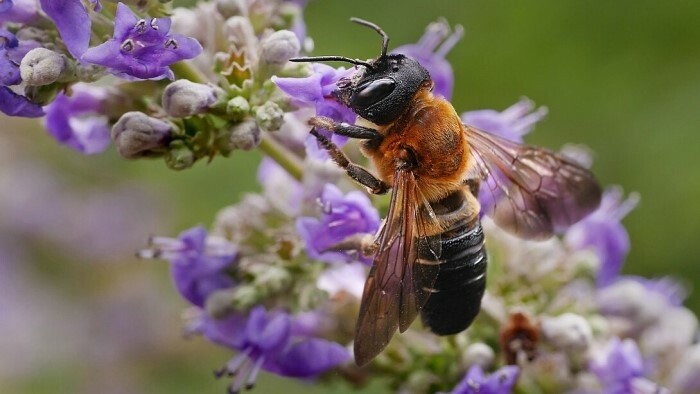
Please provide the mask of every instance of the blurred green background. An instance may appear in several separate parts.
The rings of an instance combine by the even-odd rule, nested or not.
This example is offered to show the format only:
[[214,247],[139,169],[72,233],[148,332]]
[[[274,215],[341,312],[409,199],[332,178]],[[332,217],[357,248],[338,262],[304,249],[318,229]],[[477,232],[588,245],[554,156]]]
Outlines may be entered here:
[[[393,46],[415,42],[429,23],[442,16],[466,29],[465,37],[449,54],[456,78],[453,102],[458,112],[484,108],[505,109],[524,95],[549,108],[550,114],[526,141],[556,149],[570,142],[585,144],[595,153],[594,170],[603,184],[616,184],[641,194],[641,205],[624,220],[633,245],[624,272],[652,276],[675,275],[691,290],[700,279],[700,164],[695,158],[700,151],[700,2],[686,1],[498,1],[310,1],[306,14],[308,33],[315,40],[316,53],[368,58],[378,54],[379,38],[347,21],[352,15],[379,23],[391,36]],[[35,122],[2,118],[0,192],[13,208],[0,211],[0,246],[13,251],[0,256],[15,271],[0,271],[0,295],[7,301],[0,310],[0,393],[223,393],[226,381],[215,382],[210,372],[228,359],[230,353],[199,340],[181,341],[181,311],[185,304],[169,285],[167,263],[135,261],[132,257],[151,234],[174,234],[197,223],[209,224],[219,209],[238,200],[245,191],[256,191],[254,164],[260,155],[245,152],[179,173],[168,171],[161,161],[123,161],[112,151],[100,156],[82,157],[50,141]],[[329,389],[267,377],[261,380],[256,392],[325,392]],[[101,256],[92,237],[104,227],[120,233],[119,249]],[[128,191],[125,203],[104,201],[113,191]],[[700,312],[700,289],[689,298],[690,309]],[[54,211],[62,212],[47,226],[40,218]],[[21,231],[13,230],[15,221],[33,217]],[[24,171],[29,165],[41,167],[32,172]],[[91,205],[88,214],[80,208]],[[381,392],[370,387],[363,392]]]

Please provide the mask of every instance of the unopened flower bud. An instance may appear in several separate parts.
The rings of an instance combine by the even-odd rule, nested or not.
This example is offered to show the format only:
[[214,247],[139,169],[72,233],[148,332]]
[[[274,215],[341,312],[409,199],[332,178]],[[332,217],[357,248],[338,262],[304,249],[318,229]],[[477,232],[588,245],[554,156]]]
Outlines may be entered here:
[[556,317],[542,317],[541,322],[542,333],[546,341],[558,349],[569,350],[586,350],[591,343],[593,336],[591,327],[584,317],[571,313],[566,313]]
[[256,147],[260,142],[261,135],[260,134],[260,130],[257,124],[254,121],[250,120],[241,123],[235,126],[232,131],[229,139],[230,147],[234,149],[250,150]]
[[409,375],[408,379],[406,379],[404,388],[409,392],[415,393],[424,392],[429,392],[432,385],[436,383],[439,379],[436,375],[426,370],[417,370]]
[[185,79],[180,79],[170,84],[165,88],[162,99],[162,106],[169,115],[178,118],[188,117],[203,112],[217,101],[217,95],[216,91],[213,87],[208,85],[195,83]]
[[217,11],[225,18],[229,18],[236,15],[240,15],[244,12],[241,8],[241,2],[238,0],[216,0],[215,2]]
[[57,81],[61,76],[67,67],[67,61],[65,56],[45,48],[35,48],[28,52],[23,58],[20,65],[20,72],[22,79],[27,85],[34,86],[38,86],[47,85]]
[[165,157],[166,166],[174,170],[181,170],[189,168],[194,164],[195,160],[194,152],[182,141],[173,141],[170,145]]
[[250,111],[250,105],[244,97],[240,96],[237,96],[228,101],[226,109],[226,112],[233,121],[239,121],[243,119]]
[[300,49],[300,44],[296,35],[292,32],[288,30],[279,30],[268,36],[261,44],[261,60],[269,64],[278,65],[283,65],[290,59],[299,55]]
[[685,394],[696,393],[700,392],[700,343],[686,349],[682,357],[676,365],[672,372],[670,387],[673,393]]
[[473,365],[478,365],[485,369],[489,367],[493,362],[495,358],[495,354],[492,348],[485,344],[480,342],[478,342],[470,345],[464,352],[461,360],[464,367],[468,368]]
[[235,287],[215,291],[206,298],[205,307],[208,315],[214,318],[221,318],[225,317],[234,311],[233,302],[236,291]]
[[245,310],[249,309],[261,300],[258,291],[255,286],[249,285],[240,285],[235,288],[235,292],[231,301],[234,309],[239,310]]
[[135,111],[124,113],[112,128],[111,135],[119,153],[125,158],[129,159],[133,159],[146,156],[153,156],[164,153],[170,141],[172,128],[171,124],[155,118],[150,117],[143,113]]
[[280,267],[265,265],[262,270],[256,273],[255,283],[258,287],[263,288],[272,293],[282,290],[290,284],[292,280],[290,273],[285,269]]
[[260,128],[266,131],[278,131],[283,123],[284,111],[275,103],[271,101],[267,101],[266,103],[256,109],[256,121]]

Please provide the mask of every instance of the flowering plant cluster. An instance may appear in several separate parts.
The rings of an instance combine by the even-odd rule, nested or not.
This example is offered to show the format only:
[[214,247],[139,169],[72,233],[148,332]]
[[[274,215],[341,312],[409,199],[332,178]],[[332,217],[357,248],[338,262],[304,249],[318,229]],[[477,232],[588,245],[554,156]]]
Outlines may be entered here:
[[[45,117],[46,131],[60,143],[83,154],[103,153],[111,144],[125,159],[160,158],[175,171],[240,150],[260,149],[266,156],[257,169],[262,192],[247,194],[240,202],[220,210],[210,231],[200,226],[184,231],[176,238],[154,237],[139,256],[169,260],[174,287],[189,304],[185,330],[235,353],[215,374],[231,378],[230,392],[252,387],[260,371],[301,379],[343,379],[359,387],[376,378],[398,392],[507,393],[513,392],[636,393],[692,393],[700,391],[700,346],[695,343],[699,321],[683,304],[684,290],[670,278],[650,279],[620,275],[630,244],[621,220],[637,205],[637,195],[625,197],[618,187],[607,188],[600,208],[560,236],[539,242],[516,239],[484,217],[490,261],[489,280],[480,315],[469,330],[450,337],[437,337],[415,323],[366,368],[355,367],[350,349],[362,287],[372,260],[356,252],[335,250],[331,247],[351,236],[373,236],[381,226],[380,201],[374,201],[348,181],[308,133],[307,119],[315,113],[342,122],[355,122],[356,115],[332,97],[338,81],[358,71],[319,64],[293,64],[288,60],[312,49],[313,42],[306,36],[302,1],[264,0],[202,0],[193,9],[173,8],[170,1],[48,0],[0,0],[0,111],[10,116]],[[442,20],[429,25],[420,41],[393,49],[418,60],[428,70],[435,83],[434,93],[450,99],[453,93],[453,71],[445,57],[463,34]],[[462,121],[519,143],[546,114],[546,108],[536,108],[525,98],[506,109],[463,112]],[[585,152],[567,148],[563,153],[581,162],[590,162]],[[338,146],[346,143],[345,137],[327,134]]]

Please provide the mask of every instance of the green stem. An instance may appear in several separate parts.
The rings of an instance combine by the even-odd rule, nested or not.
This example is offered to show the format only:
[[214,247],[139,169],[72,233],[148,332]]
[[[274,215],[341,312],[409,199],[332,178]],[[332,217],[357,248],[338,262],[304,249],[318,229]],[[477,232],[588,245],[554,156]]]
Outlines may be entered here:
[[204,84],[208,82],[207,78],[198,70],[185,61],[181,61],[176,63],[175,63],[170,66],[172,70],[178,79],[186,79],[193,82],[198,83]]
[[292,176],[296,179],[300,181],[303,175],[303,169],[301,160],[297,156],[275,140],[270,136],[263,133],[260,143],[258,147],[261,151],[274,160]]

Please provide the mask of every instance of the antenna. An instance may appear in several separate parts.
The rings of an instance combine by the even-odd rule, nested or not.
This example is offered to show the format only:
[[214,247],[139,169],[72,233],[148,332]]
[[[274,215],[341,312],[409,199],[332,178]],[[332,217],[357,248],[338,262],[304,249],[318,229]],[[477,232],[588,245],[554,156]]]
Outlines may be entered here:
[[374,30],[383,37],[383,41],[382,48],[380,57],[385,57],[388,49],[389,37],[379,26],[371,22],[358,18],[353,17],[349,19],[355,23],[368,27]]
[[362,66],[369,68],[372,68],[372,65],[368,62],[357,59],[352,59],[347,57],[341,56],[318,56],[314,57],[304,57],[292,58],[288,61],[295,62],[303,62],[326,61],[342,61]]
[[[357,59],[354,59],[342,56],[316,56],[314,57],[298,57],[289,59],[289,61],[294,62],[337,61],[342,61],[372,69],[373,65],[369,62]],[[380,59],[386,56],[388,50],[389,36],[377,25],[371,22],[358,18],[353,17],[350,20],[355,23],[371,28],[381,35],[383,39],[382,47]]]

